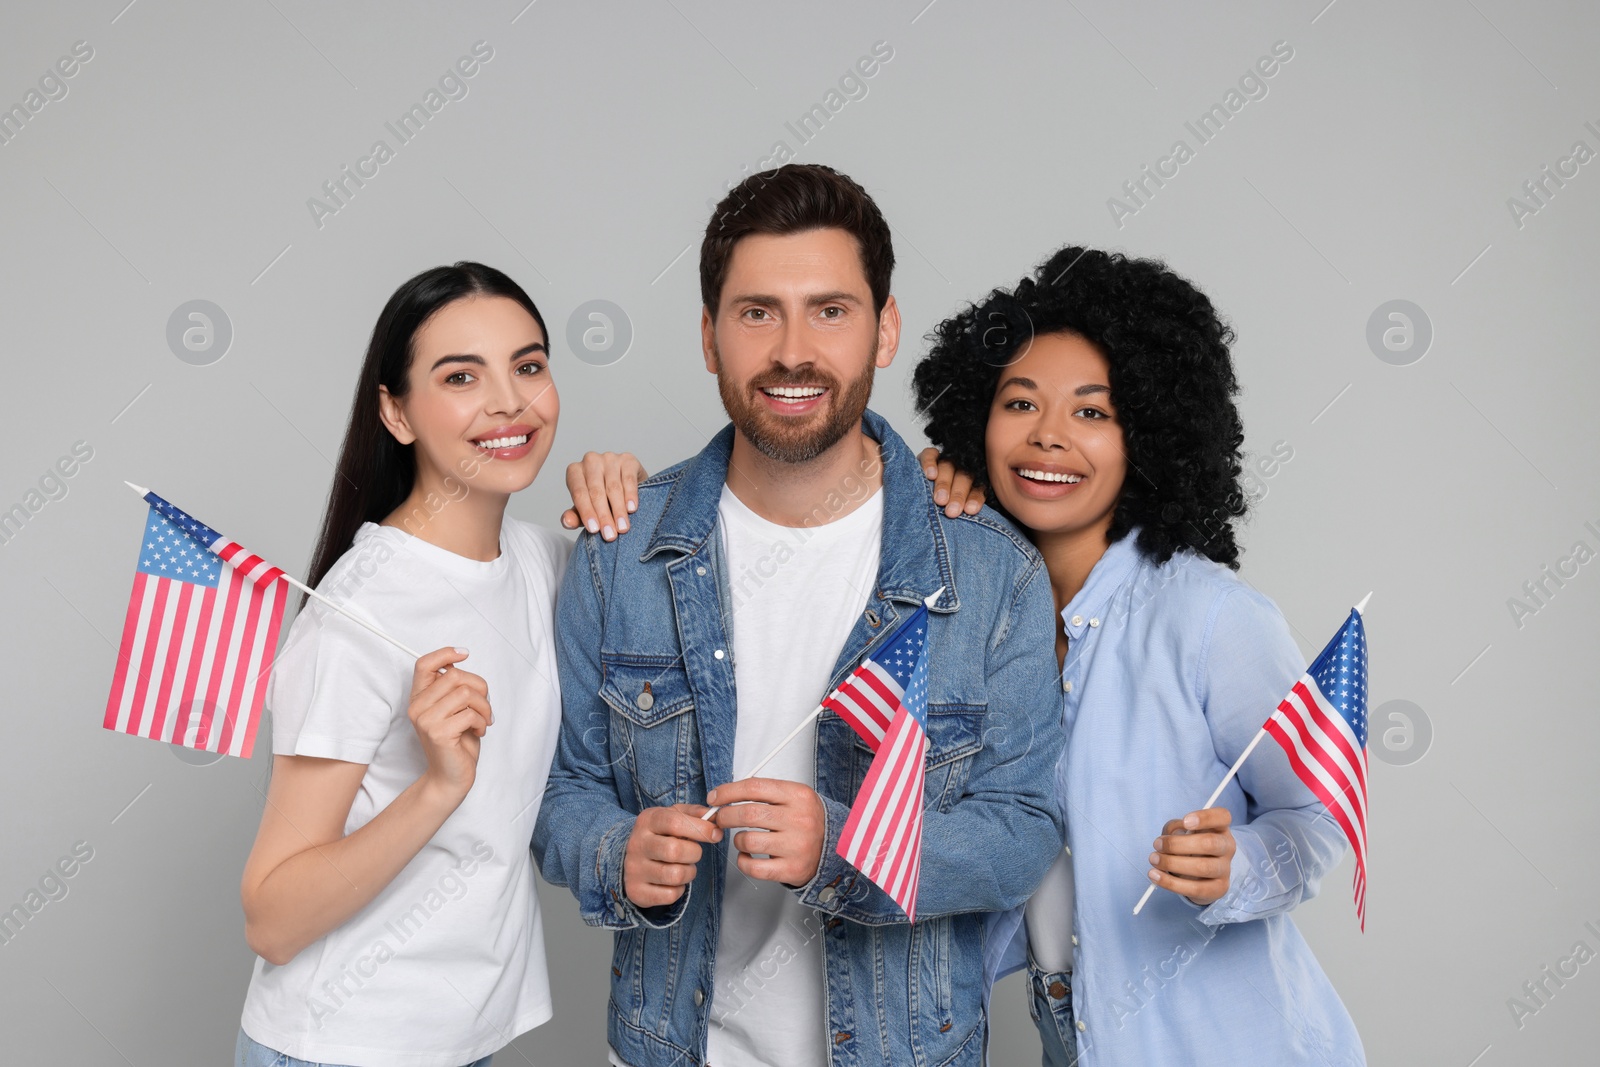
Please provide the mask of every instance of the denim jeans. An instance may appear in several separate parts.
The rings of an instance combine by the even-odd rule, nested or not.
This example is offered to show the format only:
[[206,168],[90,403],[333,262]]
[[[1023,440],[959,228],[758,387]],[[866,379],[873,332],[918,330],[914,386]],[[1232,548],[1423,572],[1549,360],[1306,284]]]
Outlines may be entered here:
[[1077,1034],[1072,1008],[1070,972],[1044,972],[1036,965],[1030,953],[1027,967],[1030,1014],[1040,1034],[1043,1046],[1042,1067],[1075,1067],[1077,1060]]
[[[292,1057],[264,1046],[251,1038],[240,1028],[236,1044],[234,1067],[338,1067],[338,1065],[321,1064]],[[465,1067],[490,1067],[492,1055],[475,1061]]]

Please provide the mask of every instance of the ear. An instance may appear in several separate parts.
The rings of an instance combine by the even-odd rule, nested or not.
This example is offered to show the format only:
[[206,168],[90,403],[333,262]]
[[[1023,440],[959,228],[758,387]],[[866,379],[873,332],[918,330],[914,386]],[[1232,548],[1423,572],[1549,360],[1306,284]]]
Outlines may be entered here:
[[890,294],[879,316],[878,329],[878,348],[875,364],[877,368],[882,369],[889,367],[897,352],[901,329],[901,320],[897,302],[894,296]]
[[706,368],[709,373],[715,374],[719,373],[718,361],[715,346],[715,330],[714,319],[710,310],[702,306],[701,327],[703,355]]
[[406,419],[403,405],[400,400],[392,396],[385,385],[379,385],[379,394],[380,418],[393,437],[402,445],[410,445],[417,440],[416,434],[412,432]]

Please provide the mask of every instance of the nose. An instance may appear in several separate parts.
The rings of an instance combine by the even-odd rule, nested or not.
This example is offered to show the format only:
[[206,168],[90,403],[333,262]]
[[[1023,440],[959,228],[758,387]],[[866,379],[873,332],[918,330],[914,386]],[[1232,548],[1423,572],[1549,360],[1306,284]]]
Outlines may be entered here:
[[810,349],[806,329],[786,321],[779,326],[773,358],[776,364],[791,372],[797,368],[814,362],[814,354]]
[[528,405],[522,395],[524,390],[520,389],[510,373],[492,377],[484,396],[485,414],[493,416],[509,416],[514,418]]
[[1032,423],[1028,442],[1048,451],[1055,450],[1071,451],[1074,446],[1070,426],[1070,419],[1060,419],[1046,410]]
[[[508,372],[499,374],[486,374],[485,389],[483,393],[483,413],[494,418],[514,419],[533,405],[533,398],[539,391],[517,381],[515,374]],[[533,380],[544,386],[544,376],[540,374]]]

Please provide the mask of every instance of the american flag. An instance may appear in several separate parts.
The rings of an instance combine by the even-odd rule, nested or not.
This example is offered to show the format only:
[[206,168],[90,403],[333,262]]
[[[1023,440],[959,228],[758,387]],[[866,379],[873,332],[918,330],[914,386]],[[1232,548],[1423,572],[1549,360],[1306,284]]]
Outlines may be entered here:
[[152,492],[144,495],[150,507],[104,722],[104,728],[208,751],[250,757],[288,591],[282,572]]
[[823,703],[846,720],[876,753],[842,832],[836,852],[881,887],[914,922],[920,865],[926,736],[927,679],[926,646],[928,622],[926,606],[918,606],[874,656],[864,661]]
[[1327,808],[1351,844],[1356,857],[1353,896],[1363,932],[1366,881],[1367,797],[1367,651],[1361,612],[1353,609],[1349,617],[1263,727],[1283,747],[1295,772]]

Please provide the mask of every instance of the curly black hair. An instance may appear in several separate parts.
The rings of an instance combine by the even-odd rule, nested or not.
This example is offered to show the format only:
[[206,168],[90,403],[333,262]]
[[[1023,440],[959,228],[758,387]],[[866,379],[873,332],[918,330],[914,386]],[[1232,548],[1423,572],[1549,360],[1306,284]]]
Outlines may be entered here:
[[1123,428],[1127,472],[1107,537],[1112,543],[1139,526],[1138,550],[1158,564],[1185,548],[1237,570],[1240,563],[1233,523],[1247,512],[1248,500],[1241,487],[1243,427],[1234,399],[1239,392],[1229,350],[1236,336],[1204,294],[1161,262],[1070,245],[1056,252],[1012,290],[998,289],[929,332],[930,350],[914,370],[914,391],[927,436],[948,460],[989,488],[984,434],[999,375],[1025,341],[1035,335],[1071,332],[1094,344],[1109,363],[1111,395]]

